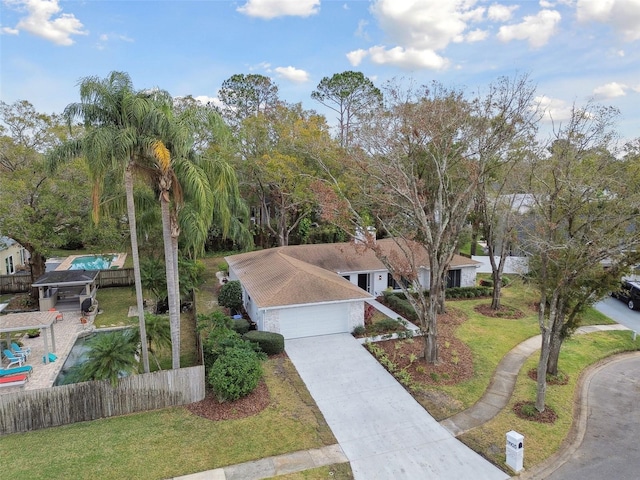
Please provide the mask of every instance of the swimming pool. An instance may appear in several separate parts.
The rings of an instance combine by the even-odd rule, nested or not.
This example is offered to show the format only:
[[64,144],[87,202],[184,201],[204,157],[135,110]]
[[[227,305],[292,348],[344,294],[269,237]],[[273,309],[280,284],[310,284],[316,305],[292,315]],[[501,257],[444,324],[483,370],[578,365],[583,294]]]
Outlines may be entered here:
[[73,259],[68,269],[71,270],[105,270],[110,268],[113,261],[117,256],[114,255],[92,255],[88,256],[79,256]]

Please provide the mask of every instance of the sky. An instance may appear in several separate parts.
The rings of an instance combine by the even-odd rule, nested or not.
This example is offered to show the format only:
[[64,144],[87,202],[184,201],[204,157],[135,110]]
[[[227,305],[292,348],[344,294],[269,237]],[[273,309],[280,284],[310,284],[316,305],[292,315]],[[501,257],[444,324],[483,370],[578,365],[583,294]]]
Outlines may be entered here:
[[536,87],[537,100],[546,108],[546,126],[566,121],[572,106],[583,107],[589,100],[621,110],[617,127],[624,141],[640,137],[640,0],[248,0],[228,1],[206,0],[0,0],[0,101],[29,100],[40,113],[61,113],[66,105],[79,100],[78,81],[87,76],[105,77],[112,71],[128,72],[136,89],[159,87],[174,96],[190,95],[215,103],[220,85],[234,74],[258,74],[268,76],[278,86],[280,99],[325,113],[330,124],[335,124],[335,115],[310,97],[322,79],[349,70],[361,72],[379,87],[396,78],[424,86],[434,81],[471,92],[481,90],[501,76],[527,75]]

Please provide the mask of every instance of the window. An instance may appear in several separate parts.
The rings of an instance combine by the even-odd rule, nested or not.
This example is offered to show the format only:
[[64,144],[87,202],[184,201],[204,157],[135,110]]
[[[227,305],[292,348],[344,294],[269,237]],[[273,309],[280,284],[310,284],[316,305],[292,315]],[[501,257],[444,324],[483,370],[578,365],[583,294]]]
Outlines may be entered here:
[[459,287],[461,286],[461,270],[449,270],[447,274],[447,283],[446,287],[448,288]]
[[[387,280],[387,287],[392,289],[393,290],[400,290],[401,286],[396,282],[391,273],[388,273]],[[409,282],[406,278],[402,277],[401,281],[404,286],[407,287],[409,286]]]
[[13,274],[14,272],[13,258],[14,257],[10,256],[5,259],[6,273],[7,274]]

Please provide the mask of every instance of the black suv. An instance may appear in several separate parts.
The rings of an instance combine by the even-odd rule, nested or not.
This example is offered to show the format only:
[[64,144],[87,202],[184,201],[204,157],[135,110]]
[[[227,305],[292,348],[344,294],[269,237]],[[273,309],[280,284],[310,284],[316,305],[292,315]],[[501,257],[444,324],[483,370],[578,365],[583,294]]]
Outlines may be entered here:
[[611,297],[612,296],[625,302],[630,309],[640,310],[640,282],[630,281],[623,281],[620,289],[611,293]]

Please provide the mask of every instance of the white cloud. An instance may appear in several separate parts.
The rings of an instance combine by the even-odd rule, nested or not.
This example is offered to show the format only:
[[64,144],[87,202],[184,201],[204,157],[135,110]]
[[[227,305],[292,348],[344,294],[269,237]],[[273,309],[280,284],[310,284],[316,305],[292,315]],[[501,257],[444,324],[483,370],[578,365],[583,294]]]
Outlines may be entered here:
[[615,82],[610,82],[610,83],[597,87],[593,90],[593,94],[596,99],[601,100],[610,99],[626,95],[626,91],[629,87],[626,85]]
[[372,7],[372,11],[379,21],[380,25],[392,42],[408,49],[432,50],[436,51],[443,49],[450,43],[461,36],[467,27],[467,21],[477,20],[479,12],[472,8],[476,0],[432,0],[428,1],[418,0],[405,1],[401,2],[397,0],[378,0]]
[[19,30],[14,28],[8,27],[3,27],[1,30],[2,34],[17,35],[19,34]]
[[450,43],[475,42],[484,40],[488,34],[480,28],[468,32],[469,25],[483,21],[486,7],[475,7],[479,0],[407,0],[401,2],[397,0],[376,0],[370,9],[389,41],[389,46],[376,46],[366,50],[360,49],[348,53],[347,57],[353,66],[358,66],[367,56],[375,64],[389,64],[404,68],[425,68],[439,70],[449,67],[450,61],[437,52],[445,49]]
[[266,19],[270,19],[283,16],[295,16],[306,17],[312,15],[317,14],[319,10],[320,0],[248,0],[245,4],[237,8],[237,11],[252,17],[256,17]]
[[303,83],[309,80],[309,75],[306,71],[292,67],[291,65],[287,67],[276,67],[275,70],[279,75],[279,76],[284,78],[295,83]]
[[224,105],[219,99],[218,97],[214,97],[203,95],[199,95],[201,96],[195,96],[194,99],[204,105],[206,105],[210,104],[220,108],[222,108]]
[[368,26],[369,22],[365,20],[359,20],[357,29],[354,34],[357,38],[358,37],[362,38],[366,40],[370,40],[369,36],[366,30],[367,25]]
[[59,13],[63,10],[58,4],[58,0],[16,0],[7,2],[4,4],[19,10],[28,12],[27,16],[20,19],[14,30],[23,30],[50,41],[58,45],[67,46],[72,45],[75,41],[70,37],[73,35],[86,35],[87,33],[83,28],[83,24],[72,14]]
[[576,6],[576,12],[578,20],[582,22],[594,21],[611,25],[622,37],[626,41],[630,41],[640,40],[640,0],[578,0]]
[[498,22],[506,22],[511,18],[513,13],[518,7],[517,5],[509,6],[498,4],[492,4],[488,9],[487,15],[490,20]]
[[543,121],[550,122],[560,122],[568,120],[571,118],[573,105],[570,104],[563,100],[544,96],[539,96],[535,98],[535,100],[539,107],[544,113],[543,117]]
[[441,70],[449,66],[449,61],[432,50],[428,49],[421,49],[397,47],[389,48],[382,46],[376,46],[369,49],[366,53],[374,64],[389,64],[406,69],[427,68],[435,70]]
[[556,32],[561,16],[559,12],[552,10],[541,10],[536,16],[525,16],[522,22],[518,24],[508,25],[500,27],[497,37],[500,41],[507,42],[514,40],[528,40],[529,44],[532,48],[539,48],[545,45]]
[[99,37],[99,42],[96,47],[101,50],[105,49],[108,42],[121,41],[129,43],[133,43],[134,41],[133,39],[125,35],[119,34],[101,34]]
[[484,40],[488,37],[489,33],[488,31],[484,30],[477,29],[468,33],[465,37],[465,38],[467,42],[475,42]]
[[361,49],[347,53],[347,56],[346,54],[348,60],[352,66],[359,66],[362,61],[368,54],[369,53],[365,50]]

